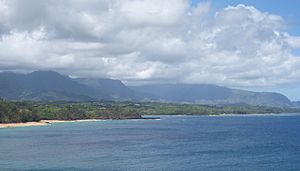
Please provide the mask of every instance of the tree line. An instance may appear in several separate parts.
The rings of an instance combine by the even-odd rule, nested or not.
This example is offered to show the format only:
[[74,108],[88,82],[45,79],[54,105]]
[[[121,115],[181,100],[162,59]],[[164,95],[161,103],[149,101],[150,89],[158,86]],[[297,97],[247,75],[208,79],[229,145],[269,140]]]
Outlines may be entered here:
[[251,114],[274,113],[293,113],[300,112],[300,109],[296,108],[289,108],[271,107],[261,106],[239,105],[208,105],[186,104],[165,103],[147,102],[142,103],[128,102],[103,101],[89,102],[50,102],[18,101],[9,101],[0,99],[0,123],[8,123],[27,122],[45,120],[66,120],[89,119],[137,119],[142,118],[142,115],[183,115],[181,114],[190,115],[207,115],[230,114]]

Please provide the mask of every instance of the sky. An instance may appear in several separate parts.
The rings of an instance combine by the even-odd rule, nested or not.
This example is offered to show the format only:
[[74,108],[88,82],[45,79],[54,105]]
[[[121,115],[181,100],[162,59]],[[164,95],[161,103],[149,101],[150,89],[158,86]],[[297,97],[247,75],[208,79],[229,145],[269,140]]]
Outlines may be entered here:
[[73,77],[106,77],[121,80],[125,83],[130,85],[164,83],[204,83],[260,91],[279,91],[294,100],[300,100],[300,13],[297,9],[300,5],[300,1],[291,0],[195,0],[44,0],[0,0],[0,71],[29,72],[36,70],[54,70]]

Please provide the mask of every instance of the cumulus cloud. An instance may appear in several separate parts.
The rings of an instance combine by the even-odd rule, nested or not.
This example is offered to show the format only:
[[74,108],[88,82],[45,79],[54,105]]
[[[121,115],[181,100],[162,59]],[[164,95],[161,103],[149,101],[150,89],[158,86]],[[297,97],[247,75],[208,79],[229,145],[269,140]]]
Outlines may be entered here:
[[109,77],[119,79],[131,84],[166,82],[201,83],[210,83],[231,86],[269,86],[293,83],[300,79],[300,58],[293,54],[294,50],[300,48],[300,37],[293,36],[283,30],[286,26],[284,19],[277,15],[261,11],[251,6],[242,5],[232,6],[216,11],[212,11],[209,2],[192,6],[188,0],[171,0],[167,1],[155,0],[69,0],[29,0],[25,1],[17,0],[1,0],[0,5],[0,70],[15,70],[30,71],[40,69],[54,70],[75,76],[90,77]]

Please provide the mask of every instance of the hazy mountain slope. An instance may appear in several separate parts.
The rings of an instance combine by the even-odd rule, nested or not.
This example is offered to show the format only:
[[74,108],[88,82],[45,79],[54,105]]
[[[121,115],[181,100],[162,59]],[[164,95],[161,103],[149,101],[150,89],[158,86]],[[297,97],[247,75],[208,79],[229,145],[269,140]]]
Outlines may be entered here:
[[163,84],[159,85],[154,85],[136,86],[130,87],[134,90],[143,93],[153,94],[150,98],[155,99],[155,98],[164,101],[184,103],[184,102],[189,103],[215,104],[227,104],[244,103],[252,105],[282,106],[291,106],[292,104],[288,98],[283,95],[278,93],[260,92],[254,92],[242,90],[228,88],[214,85],[202,84]]
[[94,98],[90,96],[97,94],[97,98],[102,95],[102,98],[109,98],[109,96],[101,94],[94,90],[94,89],[78,83],[70,78],[66,76],[60,75],[59,73],[51,71],[38,71],[28,74],[1,73],[0,74],[0,96],[7,99],[26,100],[75,100],[75,101],[92,99]]
[[112,99],[119,100],[139,100],[143,98],[143,96],[124,85],[120,80],[106,79],[104,78],[100,79],[84,78],[83,78],[76,79],[77,82],[93,88],[97,90],[101,90],[109,95]]
[[183,102],[195,102],[200,99],[205,100],[225,99],[229,97],[230,95],[230,90],[224,87],[221,87],[213,85],[209,85],[203,84],[204,85],[186,84],[159,84],[155,85],[150,85],[131,87],[134,90],[140,92],[151,94],[153,95],[152,98],[154,98],[163,99],[168,101]]
[[0,74],[0,97],[10,99],[14,99],[19,96],[21,95],[24,90],[23,85],[21,79],[22,75],[17,74],[8,72],[3,72],[1,73]]
[[44,91],[42,92],[36,93],[32,93],[26,96],[22,97],[21,97],[17,100],[26,100],[43,101],[91,101],[95,100],[95,99],[85,95],[81,95],[72,93],[64,92],[48,91]]
[[0,73],[0,97],[7,99],[24,100],[38,100],[61,101],[77,101],[100,100],[134,100],[143,99],[140,95],[127,87],[119,80],[105,79],[88,79],[84,78],[80,79],[73,79],[67,76],[65,76],[53,71],[37,71],[27,74],[19,74],[7,72]]
[[124,100],[145,101],[149,100],[182,103],[218,104],[236,104],[243,103],[253,105],[280,106],[291,106],[296,105],[286,97],[278,93],[260,92],[254,92],[228,88],[214,85],[202,84],[170,84],[150,85],[130,87],[125,86],[120,80],[104,79],[86,79],[88,78],[73,79],[67,76],[64,76],[56,72],[50,71],[37,71],[29,74],[18,74],[7,72],[0,73],[0,98],[20,100],[40,100],[63,101],[78,101],[101,100]]
[[237,102],[241,102],[253,105],[257,105],[276,106],[291,106],[293,105],[291,101],[285,96],[281,94],[272,92],[255,92],[240,90],[235,89],[231,89],[231,95],[228,100],[234,103]]
[[23,83],[25,88],[30,91],[35,92],[42,92],[46,91],[63,92],[79,94],[87,94],[91,93],[89,89],[86,86],[79,84],[75,81],[67,76],[64,76],[56,72],[50,71],[38,71],[25,75],[22,80]]

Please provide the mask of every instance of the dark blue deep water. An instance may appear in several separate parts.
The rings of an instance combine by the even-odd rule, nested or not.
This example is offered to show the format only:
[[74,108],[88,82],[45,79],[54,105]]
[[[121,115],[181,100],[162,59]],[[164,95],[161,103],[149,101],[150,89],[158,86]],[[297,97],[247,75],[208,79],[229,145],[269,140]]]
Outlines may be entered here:
[[70,123],[59,123],[47,126],[0,129],[0,170],[35,170],[40,171],[65,170],[69,171],[112,170],[200,170],[208,171],[213,170],[221,171],[242,170],[256,171],[263,170],[296,170],[300,170],[300,115],[256,116],[164,116],[159,120],[128,120]]

